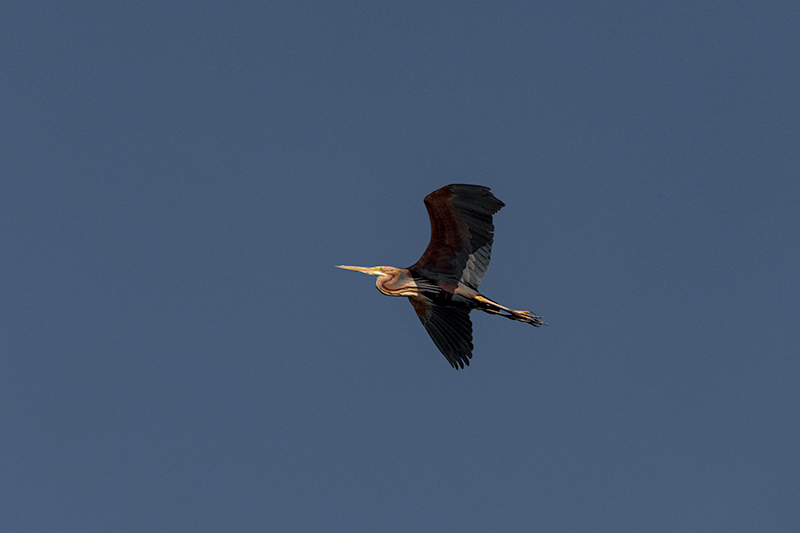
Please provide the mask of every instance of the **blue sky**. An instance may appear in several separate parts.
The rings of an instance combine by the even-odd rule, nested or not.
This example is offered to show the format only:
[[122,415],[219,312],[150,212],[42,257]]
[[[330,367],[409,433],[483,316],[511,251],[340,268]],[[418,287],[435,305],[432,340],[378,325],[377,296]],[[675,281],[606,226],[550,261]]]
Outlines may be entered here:
[[[800,327],[800,246],[800,7],[779,2],[580,3],[480,2],[5,3],[0,10],[0,279],[0,458],[0,520],[5,531],[797,531],[800,526]],[[435,348],[408,303],[380,295],[369,277],[335,269],[336,264],[411,266],[430,238],[423,196],[449,182],[487,185],[507,205],[495,218],[494,259],[480,290],[503,305],[539,312],[551,325],[540,329],[473,312],[475,351],[470,368],[455,372]]]

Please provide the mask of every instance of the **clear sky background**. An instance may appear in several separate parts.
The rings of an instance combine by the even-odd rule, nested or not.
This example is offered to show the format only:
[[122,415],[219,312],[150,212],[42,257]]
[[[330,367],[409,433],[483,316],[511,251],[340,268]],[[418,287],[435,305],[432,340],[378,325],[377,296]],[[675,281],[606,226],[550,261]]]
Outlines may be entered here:
[[[0,18],[0,525],[2,531],[302,531],[795,532],[800,530],[800,12],[797,2],[45,2],[3,2]],[[539,312],[551,325],[540,329],[475,312],[473,365],[455,372],[434,346],[406,300],[379,295],[373,278],[333,268],[337,264],[410,266],[430,239],[423,196],[447,183],[488,185],[507,206],[497,215],[493,261],[480,290],[503,305]]]

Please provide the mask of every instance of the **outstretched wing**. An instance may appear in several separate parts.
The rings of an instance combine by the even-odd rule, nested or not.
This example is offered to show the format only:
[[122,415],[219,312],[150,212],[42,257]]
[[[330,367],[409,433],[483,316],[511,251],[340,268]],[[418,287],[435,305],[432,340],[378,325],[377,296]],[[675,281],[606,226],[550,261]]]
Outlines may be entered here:
[[417,263],[408,269],[430,279],[443,279],[456,283],[461,282],[475,290],[484,277],[490,261],[494,230],[492,215],[500,210],[505,204],[493,195],[488,187],[459,184],[453,184],[441,188],[428,195],[424,200],[431,222],[431,239],[427,248]]
[[469,316],[470,309],[464,308],[434,305],[413,298],[409,298],[418,316],[434,343],[455,369],[462,368],[469,365],[469,360],[472,356],[472,326]]

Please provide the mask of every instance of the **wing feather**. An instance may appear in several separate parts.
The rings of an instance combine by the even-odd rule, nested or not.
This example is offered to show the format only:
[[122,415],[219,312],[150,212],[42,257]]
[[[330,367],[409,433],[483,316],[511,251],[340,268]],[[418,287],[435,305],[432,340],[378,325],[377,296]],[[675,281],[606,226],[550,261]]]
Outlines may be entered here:
[[425,200],[431,223],[431,241],[419,261],[409,269],[432,279],[445,279],[455,283],[461,282],[475,290],[484,277],[490,261],[494,227],[492,216],[505,205],[493,195],[488,187],[460,184],[453,184],[441,188],[428,195]]
[[472,326],[469,315],[470,310],[465,308],[435,305],[411,298],[409,298],[423,325],[436,346],[452,366],[457,369],[469,364],[469,360],[472,356]]

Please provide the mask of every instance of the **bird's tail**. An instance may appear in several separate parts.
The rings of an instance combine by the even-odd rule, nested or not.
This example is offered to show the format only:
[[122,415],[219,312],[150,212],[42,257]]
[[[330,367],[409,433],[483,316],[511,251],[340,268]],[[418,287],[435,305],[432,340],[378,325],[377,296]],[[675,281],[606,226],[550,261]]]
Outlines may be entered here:
[[473,298],[478,304],[476,308],[488,313],[500,315],[510,319],[527,323],[537,327],[543,325],[548,325],[540,319],[542,318],[527,311],[521,310],[514,310],[501,305],[481,295],[478,295]]

